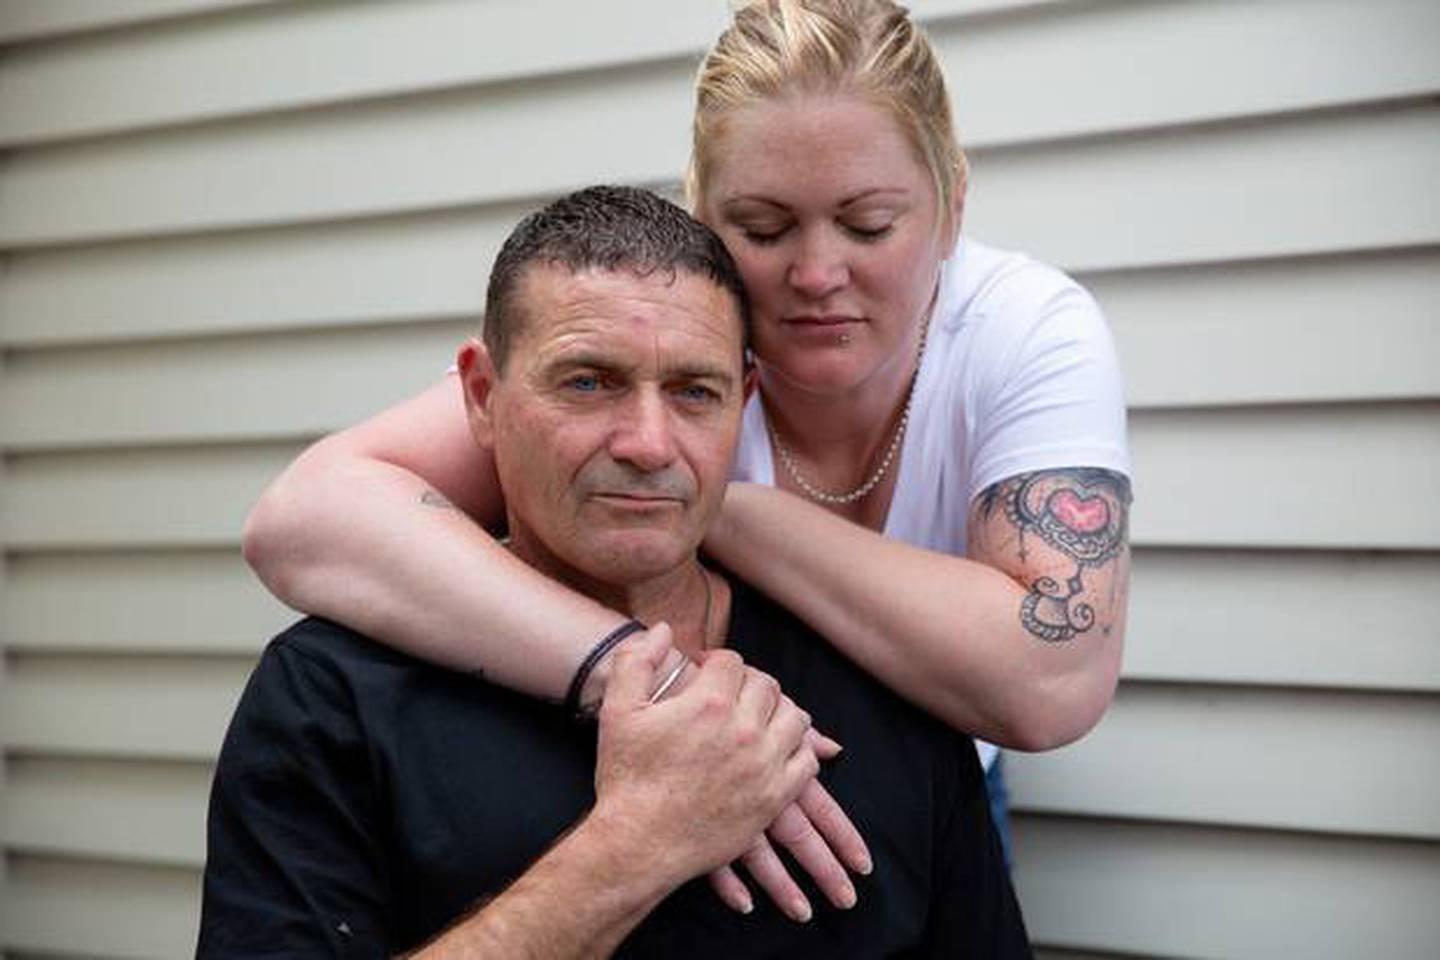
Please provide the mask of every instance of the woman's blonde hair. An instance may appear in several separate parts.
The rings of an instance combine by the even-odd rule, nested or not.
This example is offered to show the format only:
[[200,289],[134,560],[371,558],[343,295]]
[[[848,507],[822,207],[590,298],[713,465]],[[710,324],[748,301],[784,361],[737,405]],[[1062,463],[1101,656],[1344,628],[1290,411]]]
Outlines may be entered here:
[[911,20],[907,9],[889,0],[746,0],[735,9],[732,24],[723,32],[703,62],[697,80],[691,159],[686,180],[688,201],[696,211],[713,168],[717,142],[723,134],[726,113],[751,104],[793,95],[857,95],[891,114],[931,175],[942,211],[958,210],[966,187],[967,161],[956,140],[949,100],[941,67],[926,36]]

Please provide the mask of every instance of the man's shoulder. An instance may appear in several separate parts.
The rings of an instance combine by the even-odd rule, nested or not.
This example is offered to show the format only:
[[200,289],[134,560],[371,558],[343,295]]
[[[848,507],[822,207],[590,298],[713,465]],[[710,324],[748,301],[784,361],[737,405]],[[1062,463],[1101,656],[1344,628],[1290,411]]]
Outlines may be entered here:
[[302,657],[318,664],[340,668],[355,665],[422,666],[421,662],[382,644],[342,624],[317,616],[308,616],[295,622],[273,638],[267,646],[266,653]]
[[555,716],[566,717],[555,704],[515,692],[491,682],[479,671],[467,672],[436,665],[391,647],[335,621],[311,615],[292,624],[268,643],[256,672],[257,681],[273,689],[278,684],[292,688],[292,695],[326,699],[344,704],[348,711],[368,717],[377,728],[401,722],[408,729],[428,729],[427,724],[442,725],[462,715],[467,723],[481,724],[492,721],[511,726],[517,723],[539,723],[549,730]]
[[404,688],[413,688],[417,681],[439,680],[452,674],[382,644],[342,624],[320,617],[310,616],[297,621],[278,634],[267,644],[256,670],[256,681],[272,686],[278,682],[293,687],[295,696],[306,690],[350,691],[363,694],[361,702],[372,706],[390,700],[387,690],[397,694]]

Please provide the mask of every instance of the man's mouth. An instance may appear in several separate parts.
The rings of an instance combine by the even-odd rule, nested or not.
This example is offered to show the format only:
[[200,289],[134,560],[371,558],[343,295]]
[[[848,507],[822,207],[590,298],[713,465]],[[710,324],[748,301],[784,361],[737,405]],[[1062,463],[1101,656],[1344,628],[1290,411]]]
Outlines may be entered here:
[[672,505],[679,505],[683,503],[681,499],[672,495],[656,493],[612,492],[596,492],[590,496],[594,499],[623,506],[630,506],[638,508]]

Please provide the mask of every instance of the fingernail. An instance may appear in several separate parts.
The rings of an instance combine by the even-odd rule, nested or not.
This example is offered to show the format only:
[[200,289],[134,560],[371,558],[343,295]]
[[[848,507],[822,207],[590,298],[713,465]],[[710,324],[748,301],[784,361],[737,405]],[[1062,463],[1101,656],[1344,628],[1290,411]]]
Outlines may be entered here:
[[838,906],[842,909],[852,909],[856,904],[858,899],[857,894],[853,886],[847,884],[842,890],[839,897]]
[[873,863],[869,855],[865,854],[860,857],[856,864],[856,871],[862,875],[869,876],[873,871]]
[[813,914],[810,904],[805,899],[797,899],[792,906],[792,914],[796,921],[802,923],[808,923],[812,918]]
[[746,896],[740,903],[738,907],[739,912],[743,915],[748,915],[752,913],[754,909],[754,904],[750,897]]

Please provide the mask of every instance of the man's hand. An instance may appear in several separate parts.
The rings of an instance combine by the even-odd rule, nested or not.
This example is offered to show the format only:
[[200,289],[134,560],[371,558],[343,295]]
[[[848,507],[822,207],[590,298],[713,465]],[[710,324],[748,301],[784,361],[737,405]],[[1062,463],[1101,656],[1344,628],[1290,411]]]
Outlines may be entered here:
[[813,782],[819,763],[808,740],[809,716],[781,693],[774,678],[746,666],[735,652],[720,650],[705,654],[693,679],[680,691],[658,703],[649,703],[656,673],[669,649],[670,631],[662,626],[618,650],[601,712],[596,777],[596,806],[590,818],[630,837],[634,860],[676,885],[744,855],[767,828]]
[[[813,880],[825,897],[838,908],[848,909],[856,903],[856,892],[848,871],[869,875],[873,864],[864,840],[838,803],[818,780],[810,781],[795,802],[786,807],[769,827],[767,834],[759,834],[740,859],[751,877],[786,915],[799,922],[807,922],[812,915],[811,904],[774,849],[771,842],[786,849]],[[709,879],[714,890],[728,906],[743,914],[753,910],[752,894],[730,864],[715,868]],[[830,760],[841,752],[841,745],[813,728],[806,738],[819,761]],[[663,657],[659,678],[669,677],[677,662],[685,662],[682,652],[673,649]],[[699,669],[692,664],[664,693],[672,695],[687,687]],[[648,638],[642,635],[631,644],[643,644]]]

